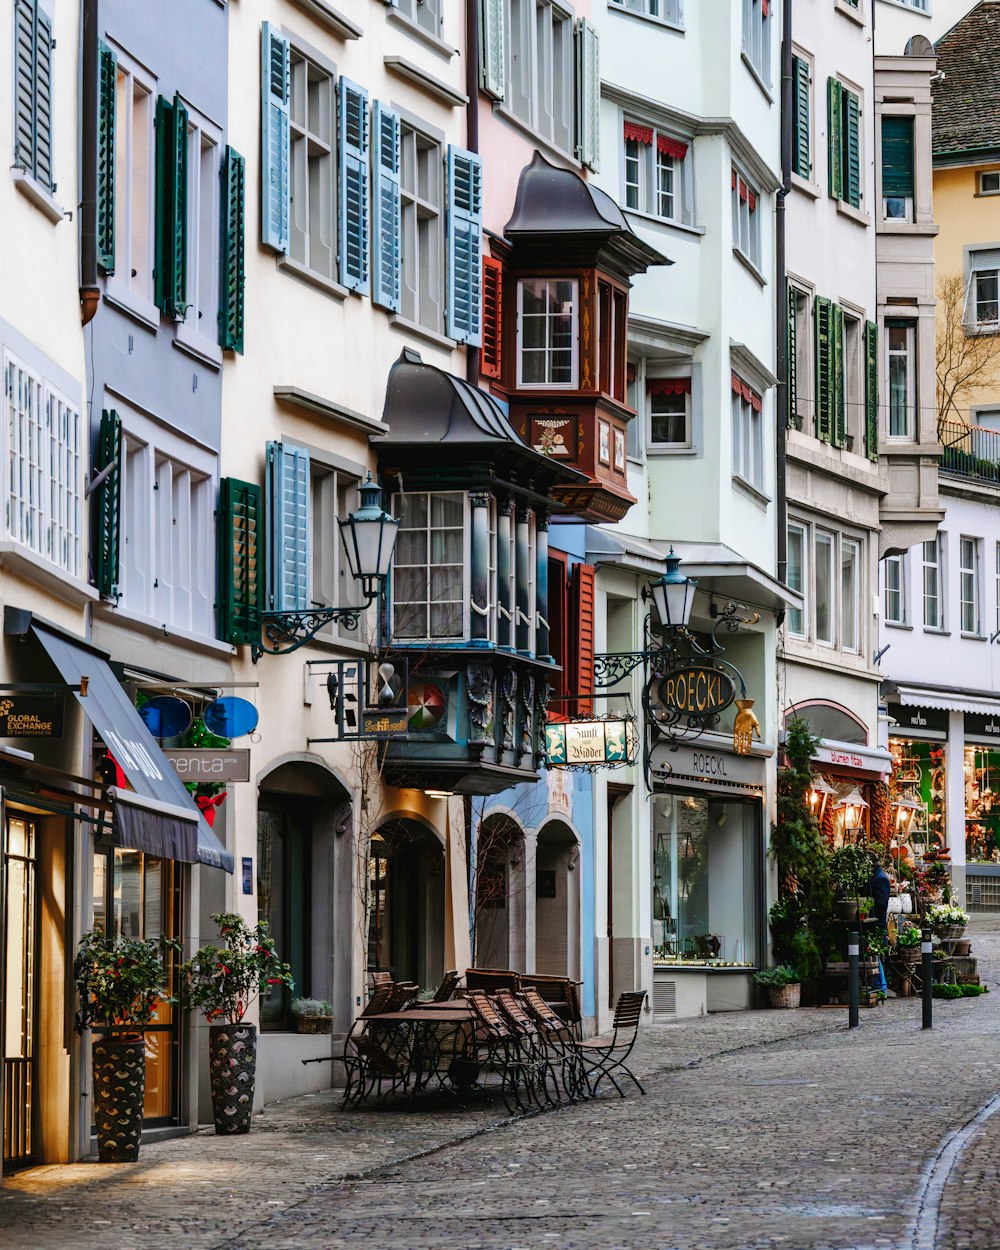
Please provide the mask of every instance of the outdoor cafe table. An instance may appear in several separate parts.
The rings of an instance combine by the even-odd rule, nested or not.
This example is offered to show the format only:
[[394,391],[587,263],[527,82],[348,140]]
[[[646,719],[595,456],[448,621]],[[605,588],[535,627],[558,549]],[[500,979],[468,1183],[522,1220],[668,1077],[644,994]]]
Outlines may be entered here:
[[436,1073],[443,1088],[447,1079],[459,1087],[471,1085],[478,1074],[475,1052],[475,1017],[472,1010],[457,1003],[422,1004],[412,1009],[376,1014],[366,1018],[366,1024],[376,1037],[383,1031],[402,1034],[399,1039],[400,1046],[408,1051],[410,1067],[416,1078],[412,1093],[416,1093],[425,1088],[431,1075]]

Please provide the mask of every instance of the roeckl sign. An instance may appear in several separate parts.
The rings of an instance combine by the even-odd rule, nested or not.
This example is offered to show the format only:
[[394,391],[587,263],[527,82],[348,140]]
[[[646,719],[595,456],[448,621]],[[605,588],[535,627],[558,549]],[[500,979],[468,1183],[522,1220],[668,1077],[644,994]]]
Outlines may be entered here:
[[657,682],[656,691],[657,698],[667,708],[684,716],[705,716],[717,714],[731,705],[734,700],[736,691],[734,682],[725,672],[707,666],[693,665],[668,674]]

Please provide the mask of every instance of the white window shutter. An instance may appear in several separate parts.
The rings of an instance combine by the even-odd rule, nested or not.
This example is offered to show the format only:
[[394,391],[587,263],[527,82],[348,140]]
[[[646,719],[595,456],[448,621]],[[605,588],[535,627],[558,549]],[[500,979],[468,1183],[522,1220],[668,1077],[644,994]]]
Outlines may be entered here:
[[475,154],[449,144],[447,156],[447,191],[448,221],[447,225],[448,277],[446,329],[449,337],[473,346],[481,345],[482,261],[482,166],[480,158]]
[[311,562],[310,456],[305,449],[276,442],[268,442],[266,462],[267,536],[266,559],[267,585],[267,609],[273,611],[306,611],[311,605]]
[[262,182],[261,237],[263,243],[281,253],[287,253],[289,248],[290,147],[289,126],[290,72],[288,43],[271,23],[264,22],[262,28]]
[[339,143],[340,191],[339,274],[342,285],[363,295],[369,294],[368,240],[369,224],[369,192],[368,153],[369,145],[368,96],[366,90],[342,76],[339,81]]
[[577,47],[577,158],[595,172],[599,169],[600,85],[599,54],[599,32],[588,20],[582,19],[577,25],[576,33]]
[[372,130],[372,173],[373,233],[372,242],[373,302],[395,312],[400,312],[400,242],[401,220],[400,187],[400,117],[376,100],[373,105]]
[[506,0],[480,0],[479,22],[480,32],[480,84],[484,92],[497,101],[503,101],[505,93],[506,56]]

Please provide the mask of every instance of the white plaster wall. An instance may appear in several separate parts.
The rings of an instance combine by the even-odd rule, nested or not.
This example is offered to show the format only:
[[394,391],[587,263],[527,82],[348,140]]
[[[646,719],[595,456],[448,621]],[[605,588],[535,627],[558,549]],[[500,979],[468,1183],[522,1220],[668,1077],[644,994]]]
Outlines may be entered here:
[[978,0],[930,0],[930,12],[924,13],[914,8],[903,0],[868,0],[874,4],[875,12],[876,52],[880,55],[901,55],[909,38],[915,35],[924,35],[934,44],[974,7]]

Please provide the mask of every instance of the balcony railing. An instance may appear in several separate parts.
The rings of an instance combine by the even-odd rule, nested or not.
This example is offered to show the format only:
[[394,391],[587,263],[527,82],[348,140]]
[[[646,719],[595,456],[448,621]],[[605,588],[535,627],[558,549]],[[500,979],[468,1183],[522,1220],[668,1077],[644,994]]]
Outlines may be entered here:
[[956,421],[946,421],[941,424],[940,435],[944,453],[940,465],[940,470],[968,479],[1000,486],[1000,431]]

